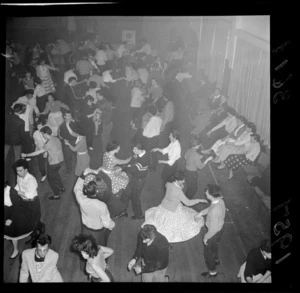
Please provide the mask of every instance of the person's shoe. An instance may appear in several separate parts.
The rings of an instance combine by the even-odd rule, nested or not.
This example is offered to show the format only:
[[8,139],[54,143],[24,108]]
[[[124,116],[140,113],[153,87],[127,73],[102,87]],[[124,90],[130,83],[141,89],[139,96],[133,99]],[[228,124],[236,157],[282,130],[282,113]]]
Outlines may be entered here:
[[94,150],[93,147],[89,147],[90,150]]
[[218,274],[219,273],[211,274],[208,272],[204,272],[200,274],[202,275],[201,276],[208,278],[212,278],[217,276]]
[[223,169],[227,166],[225,164],[221,164],[216,168],[219,169]]
[[229,180],[233,178],[233,171],[231,170],[230,169],[228,181]]
[[61,192],[65,192],[65,188],[59,188],[60,193]]
[[144,220],[145,218],[145,216],[132,216],[131,218],[134,220]]
[[16,259],[19,254],[19,252],[17,249],[17,253],[13,253],[9,259],[12,260]]
[[46,174],[45,176],[43,176],[40,180],[40,182],[44,182],[47,176]]
[[59,200],[61,198],[58,194],[58,196],[51,195],[53,196],[48,197],[49,200]]
[[122,212],[118,215],[115,217],[119,218],[124,217],[128,217],[128,215],[127,211],[124,211]]
[[213,262],[215,262],[215,265],[220,265],[220,261],[221,260],[217,259]]
[[169,275],[165,275],[166,281],[166,282],[170,282],[170,278]]

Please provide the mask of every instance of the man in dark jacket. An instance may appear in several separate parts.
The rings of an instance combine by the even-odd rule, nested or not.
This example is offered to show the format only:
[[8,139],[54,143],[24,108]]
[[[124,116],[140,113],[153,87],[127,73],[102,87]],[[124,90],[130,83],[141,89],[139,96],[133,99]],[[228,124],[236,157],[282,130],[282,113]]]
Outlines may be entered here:
[[72,170],[72,161],[74,154],[74,153],[70,148],[70,147],[66,145],[64,140],[67,140],[73,146],[75,146],[76,138],[76,137],[70,127],[70,124],[75,123],[75,122],[72,117],[72,115],[70,111],[66,111],[65,113],[64,111],[64,120],[65,120],[63,124],[61,124],[58,130],[58,136],[62,141],[62,148],[66,166],[67,173],[70,174]]
[[[129,270],[135,269],[136,274],[142,273],[142,282],[168,282],[170,276],[166,276],[166,272],[169,262],[169,244],[166,238],[156,230],[155,226],[146,224],[142,228],[139,234],[138,239],[137,247],[134,255],[128,265]],[[136,265],[136,264],[139,259],[141,259],[142,266]]]
[[146,179],[150,162],[150,157],[148,152],[144,149],[140,143],[137,143],[133,149],[134,156],[126,168],[126,172],[130,173],[132,176],[130,182],[122,196],[123,201],[128,205],[130,198],[132,203],[132,209],[134,214],[131,218],[135,220],[144,219],[144,217],[141,206],[141,202],[140,198],[142,190],[144,186]]
[[25,110],[24,105],[20,104],[16,104],[13,108],[13,113],[12,115],[6,114],[5,117],[5,161],[10,147],[13,147],[14,150],[15,160],[16,161],[21,158],[21,148],[22,146],[22,151],[25,152],[24,148],[26,148],[26,143],[25,122],[19,117],[23,112]]

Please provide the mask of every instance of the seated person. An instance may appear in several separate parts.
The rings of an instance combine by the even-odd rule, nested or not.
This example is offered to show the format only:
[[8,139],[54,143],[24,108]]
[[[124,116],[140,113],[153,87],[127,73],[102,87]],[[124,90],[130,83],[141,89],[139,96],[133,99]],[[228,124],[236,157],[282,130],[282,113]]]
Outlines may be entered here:
[[254,165],[255,163],[256,158],[258,158],[261,149],[260,144],[260,136],[257,134],[251,134],[250,139],[250,141],[241,146],[240,147],[235,153],[236,154],[230,154],[221,164],[218,168],[218,169],[222,169],[226,167],[229,169],[229,178],[230,180],[233,176],[233,171],[235,171],[244,166],[249,165]]
[[238,276],[241,280],[242,283],[271,283],[271,241],[268,239],[264,239],[261,243],[259,247],[251,249],[248,254],[246,261],[241,267]]

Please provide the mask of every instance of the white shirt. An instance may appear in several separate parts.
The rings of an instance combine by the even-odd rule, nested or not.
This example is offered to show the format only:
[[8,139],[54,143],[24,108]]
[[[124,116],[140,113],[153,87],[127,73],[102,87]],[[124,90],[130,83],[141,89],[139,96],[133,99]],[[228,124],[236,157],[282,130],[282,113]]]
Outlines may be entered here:
[[126,50],[124,45],[122,43],[117,49],[117,54],[118,58],[121,58]]
[[96,50],[95,58],[97,65],[105,65],[105,64],[108,59],[105,51],[101,50],[96,49],[98,50]]
[[106,70],[108,71],[104,71],[102,75],[103,81],[107,83],[110,82],[115,82],[117,81],[113,79],[110,73],[110,70]]
[[36,195],[37,197],[37,191],[38,185],[36,180],[34,176],[27,172],[27,173],[24,178],[17,176],[17,184],[15,187],[16,190],[19,191],[25,192],[25,197],[28,199],[33,199]]
[[38,84],[35,88],[33,97],[35,98],[37,97],[41,97],[45,95],[46,95],[46,91],[44,87],[43,86]]
[[[27,96],[23,96],[19,98],[12,104],[12,109],[16,103],[17,105],[18,103],[27,105],[25,113],[24,113],[19,116],[25,121],[25,131],[29,131],[29,125],[34,123],[33,118],[33,112],[34,110],[36,114],[39,114],[39,111],[36,104],[36,99],[34,96],[30,99],[27,98]],[[22,115],[24,116],[21,117],[21,115]],[[26,130],[27,128],[28,130]]]
[[144,101],[143,93],[142,92],[140,88],[136,87],[133,87],[131,91],[131,102],[130,107],[136,108],[140,108],[142,105]]
[[142,52],[147,54],[148,55],[152,54],[151,53],[151,47],[147,42],[141,49],[136,51],[138,53],[142,53]]
[[180,82],[181,82],[185,79],[192,78],[192,75],[191,74],[187,72],[188,73],[183,73],[179,72],[179,74],[178,72],[175,78]]
[[4,205],[9,207],[13,205],[12,204],[10,196],[10,191],[11,187],[9,186],[7,186],[4,191]]
[[96,230],[101,229],[104,227],[111,230],[115,227],[115,224],[110,217],[110,214],[108,210],[107,205],[103,202],[97,199],[91,199],[83,194],[83,186],[84,180],[79,177],[75,185],[74,190],[75,195],[80,207],[82,219],[82,223],[87,227]]
[[171,167],[181,156],[181,146],[179,141],[178,140],[174,140],[176,141],[170,143],[167,147],[162,150],[163,155],[164,154],[168,154],[168,159],[169,157],[168,163]]
[[163,110],[163,112],[161,116],[163,120],[162,130],[166,125],[166,124],[172,121],[173,121],[174,117],[174,103],[172,101],[168,101],[166,105]]
[[46,139],[45,139],[40,131],[41,130],[37,130],[33,133],[33,137],[36,147],[36,151],[43,149],[44,146],[46,142]]
[[139,77],[144,84],[146,84],[148,80],[148,76],[149,76],[148,72],[146,68],[140,68],[136,71],[138,71]]
[[67,84],[69,84],[69,81],[68,81],[70,77],[75,77],[77,81],[77,77],[73,70],[69,69],[71,70],[66,71],[64,74],[64,82]]
[[143,136],[148,137],[146,138],[151,138],[155,136],[158,136],[160,133],[161,126],[163,121],[161,117],[157,116],[152,116],[146,125],[143,131]]

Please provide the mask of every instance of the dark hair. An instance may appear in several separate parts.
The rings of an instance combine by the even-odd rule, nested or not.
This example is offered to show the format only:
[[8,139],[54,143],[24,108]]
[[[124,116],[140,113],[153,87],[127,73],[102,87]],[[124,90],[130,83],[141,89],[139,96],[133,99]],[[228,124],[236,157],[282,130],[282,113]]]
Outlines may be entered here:
[[235,116],[237,113],[235,109],[231,107],[228,107],[227,109],[227,113],[231,113],[230,114]]
[[251,134],[251,138],[252,137],[258,142],[260,142],[260,135],[259,135],[255,133],[256,134]]
[[42,80],[38,77],[35,77],[34,79],[37,84],[42,84]]
[[95,181],[91,181],[83,187],[83,194],[87,196],[88,197],[95,197],[96,193],[96,191],[97,185]]
[[140,235],[143,240],[148,239],[152,239],[150,240],[154,239],[157,233],[157,230],[155,226],[153,225],[147,224],[145,225],[141,228]]
[[94,99],[91,95],[88,95],[84,98],[86,102],[91,101],[92,101],[93,103]]
[[26,96],[30,94],[31,95],[35,94],[34,93],[34,90],[32,89],[28,89],[26,92]]
[[247,121],[246,126],[251,129],[251,131],[253,134],[256,133],[256,125],[252,122],[248,122]]
[[94,81],[90,81],[89,84],[89,88],[91,89],[95,89],[97,87],[97,83]]
[[71,249],[75,252],[81,255],[81,253],[82,251],[87,253],[89,256],[89,257],[93,258],[98,254],[99,248],[95,239],[92,235],[84,234],[78,234],[80,235],[74,237],[71,244]]
[[175,139],[179,140],[180,136],[180,134],[178,130],[176,129],[172,129],[170,133],[171,135],[172,133],[172,135]]
[[43,246],[47,244],[50,245],[52,241],[51,237],[49,235],[45,234],[40,234],[36,240],[36,247],[39,243],[42,247]]
[[43,60],[46,64],[46,60],[44,58],[40,58],[38,61],[38,65],[39,63],[40,65]]
[[144,145],[140,142],[136,142],[133,147],[138,149],[141,150],[145,150],[145,149]]
[[74,132],[81,136],[86,136],[82,126],[79,122],[75,121],[77,122],[71,123],[70,122],[69,126],[73,132]]
[[221,197],[221,191],[219,186],[215,184],[208,184],[205,190],[206,191],[208,191],[210,195],[216,198],[219,197]]
[[263,240],[262,240],[260,244],[260,248],[261,250],[267,252],[265,253],[270,253],[271,251],[271,240],[269,239],[265,239]]
[[70,114],[72,117],[72,112],[70,110],[66,110],[63,112],[63,116],[66,116],[66,114]]
[[50,95],[53,99],[54,100],[55,100],[56,102],[57,98],[53,93],[49,93],[47,96],[47,99]]
[[45,126],[41,128],[40,131],[41,132],[48,135],[52,135],[52,131],[50,127],[49,126]]
[[148,112],[152,115],[156,115],[157,111],[157,109],[154,105],[150,105],[148,108]]
[[113,142],[107,144],[106,149],[107,152],[110,152],[116,149],[120,146],[118,142],[114,141],[111,141]]
[[97,198],[103,201],[103,196],[107,195],[109,188],[106,182],[103,177],[99,174],[96,177],[96,186],[97,184],[96,190],[96,194]]
[[70,83],[74,80],[77,81],[77,78],[73,76],[72,75],[69,79],[68,77],[68,83]]
[[28,170],[28,162],[24,159],[18,159],[14,164],[15,169],[17,169],[19,167],[23,167],[23,168]]
[[185,179],[185,176],[183,171],[179,170],[180,171],[176,171],[173,175],[171,175],[168,181],[169,182],[171,183],[176,181],[180,181]]
[[239,114],[238,118],[243,124],[247,124],[248,122],[248,121],[244,116],[240,115]]
[[26,107],[24,104],[23,104],[18,103],[13,106],[13,111],[15,114],[19,114],[23,113]]
[[37,130],[37,126],[40,125],[45,126],[47,122],[47,116],[45,115],[40,115],[38,119],[35,123],[36,128]]

